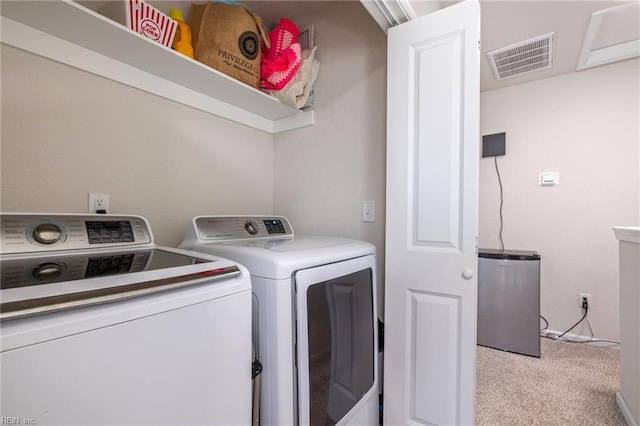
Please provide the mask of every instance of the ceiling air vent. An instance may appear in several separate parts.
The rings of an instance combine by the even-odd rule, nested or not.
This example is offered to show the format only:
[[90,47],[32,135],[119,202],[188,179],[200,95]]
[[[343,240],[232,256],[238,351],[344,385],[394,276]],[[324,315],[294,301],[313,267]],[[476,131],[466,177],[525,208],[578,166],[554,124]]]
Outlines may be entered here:
[[501,80],[510,77],[548,68],[553,65],[554,33],[550,33],[545,35],[537,37],[502,48],[491,51],[487,53],[488,59],[496,80]]

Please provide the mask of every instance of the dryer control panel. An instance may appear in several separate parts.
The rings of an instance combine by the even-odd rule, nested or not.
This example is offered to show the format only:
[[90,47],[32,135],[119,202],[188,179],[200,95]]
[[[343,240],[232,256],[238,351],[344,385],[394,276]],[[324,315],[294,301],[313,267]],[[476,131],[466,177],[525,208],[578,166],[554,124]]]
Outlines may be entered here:
[[289,222],[285,217],[279,216],[202,216],[195,218],[193,224],[197,232],[198,239],[205,241],[221,241],[257,238],[293,237],[293,231]]
[[108,215],[98,214],[87,215],[79,214],[38,214],[4,213],[0,216],[1,248],[0,254],[24,253],[67,250],[128,246],[152,243],[152,236],[150,228],[146,220],[139,216]]

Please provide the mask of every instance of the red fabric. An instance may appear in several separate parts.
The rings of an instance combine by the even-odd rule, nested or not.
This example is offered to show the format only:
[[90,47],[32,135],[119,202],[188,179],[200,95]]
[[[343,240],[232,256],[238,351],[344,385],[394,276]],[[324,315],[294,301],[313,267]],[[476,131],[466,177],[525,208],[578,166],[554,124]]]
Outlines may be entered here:
[[296,25],[290,20],[286,18],[282,18],[277,26],[271,31],[268,34],[271,45],[270,49],[263,45],[261,64],[261,75],[260,86],[267,89],[276,90],[282,89],[291,79],[300,65],[301,61],[301,48],[298,39],[299,31]]

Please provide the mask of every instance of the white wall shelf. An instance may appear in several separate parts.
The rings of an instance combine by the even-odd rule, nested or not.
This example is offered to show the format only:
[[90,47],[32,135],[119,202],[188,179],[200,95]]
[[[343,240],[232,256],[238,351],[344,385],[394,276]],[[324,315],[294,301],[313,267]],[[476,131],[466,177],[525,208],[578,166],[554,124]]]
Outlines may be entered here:
[[2,1],[0,12],[2,16],[0,42],[110,79],[239,123],[273,134],[314,124],[313,111],[301,111],[282,104],[274,98],[211,68],[152,41],[70,0],[43,1]]

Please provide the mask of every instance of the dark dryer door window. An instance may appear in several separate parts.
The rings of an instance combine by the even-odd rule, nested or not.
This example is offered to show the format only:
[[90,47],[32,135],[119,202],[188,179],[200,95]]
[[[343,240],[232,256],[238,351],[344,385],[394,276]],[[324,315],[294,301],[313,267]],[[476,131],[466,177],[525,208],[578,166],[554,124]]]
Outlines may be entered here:
[[[334,425],[348,414],[374,385],[375,375],[375,356],[374,267],[361,262],[369,257],[299,272],[295,275],[298,294],[298,332],[299,393],[298,400],[300,424],[323,425]],[[334,276],[325,280],[317,269]],[[344,263],[337,276],[334,268]]]

